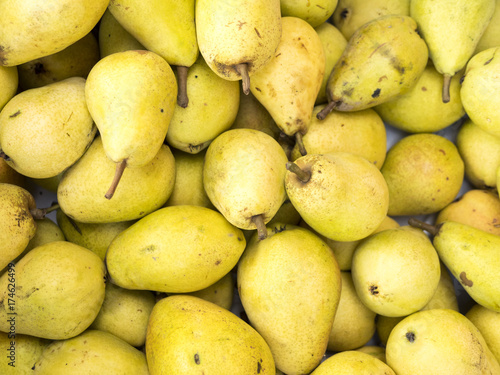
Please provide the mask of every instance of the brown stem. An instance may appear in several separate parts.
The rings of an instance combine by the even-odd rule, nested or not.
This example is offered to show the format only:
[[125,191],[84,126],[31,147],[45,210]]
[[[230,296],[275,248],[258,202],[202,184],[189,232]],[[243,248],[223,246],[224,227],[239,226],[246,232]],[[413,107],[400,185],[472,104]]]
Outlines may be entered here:
[[450,100],[450,87],[452,76],[453,75],[448,74],[444,74],[443,77],[442,97],[443,104],[444,103],[448,103]]
[[299,180],[305,183],[309,181],[311,177],[311,173],[304,170],[299,167],[296,163],[292,162],[287,162],[286,167],[287,170],[295,174]]
[[264,220],[264,216],[261,214],[252,217],[252,221],[255,225],[257,227],[257,231],[259,240],[263,240],[267,238],[267,229]]
[[30,213],[34,219],[39,220],[43,219],[47,214],[59,208],[59,204],[56,203],[51,206],[50,207],[41,209],[37,208],[30,209]]
[[177,103],[180,107],[185,108],[188,106],[189,98],[188,100],[187,91],[187,78],[188,70],[189,68],[185,66],[176,66],[178,81],[178,86]]
[[414,218],[409,218],[408,223],[410,226],[424,230],[428,232],[432,235],[435,236],[439,231],[439,226],[435,226],[422,221]]
[[242,79],[242,89],[244,94],[247,95],[250,93],[250,78],[248,72],[248,66],[246,63],[243,63],[235,65],[235,69],[240,75]]
[[126,159],[118,163],[117,163],[113,180],[110,187],[105,195],[105,198],[109,200],[110,199],[112,198],[114,194],[126,166]]
[[295,137],[296,143],[301,154],[303,156],[307,155],[307,151],[306,150],[303,142],[302,135],[300,132],[296,132],[298,133],[295,133]]
[[337,102],[333,101],[331,101],[320,111],[317,113],[316,118],[320,120],[324,120],[329,113],[337,106]]

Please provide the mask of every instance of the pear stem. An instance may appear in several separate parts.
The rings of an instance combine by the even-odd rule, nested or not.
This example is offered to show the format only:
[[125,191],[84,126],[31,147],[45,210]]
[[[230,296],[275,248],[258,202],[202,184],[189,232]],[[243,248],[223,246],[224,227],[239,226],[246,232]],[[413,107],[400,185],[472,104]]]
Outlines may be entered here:
[[265,224],[263,215],[259,214],[252,217],[252,221],[255,225],[257,227],[257,231],[259,240],[263,240],[267,238],[267,229]]
[[40,209],[36,208],[31,209],[30,212],[33,218],[39,220],[43,219],[47,214],[59,208],[59,204],[57,203],[56,203],[51,206],[47,208]]
[[119,182],[126,167],[126,159],[118,163],[117,163],[113,180],[110,187],[105,195],[105,198],[109,200],[110,199],[112,198],[114,194]]
[[178,81],[178,86],[177,103],[180,107],[185,108],[188,106],[189,100],[187,94],[187,78],[188,70],[189,68],[185,66],[176,66]]
[[448,74],[444,74],[443,77],[442,97],[443,104],[444,103],[448,103],[450,100],[450,87],[452,76],[453,75]]
[[296,163],[292,162],[287,162],[286,167],[287,170],[295,174],[299,180],[305,183],[309,181],[311,177],[311,173],[301,169]]
[[329,113],[337,106],[337,102],[333,101],[330,101],[322,110],[317,113],[316,117],[320,120],[324,120]]
[[414,218],[409,218],[408,223],[410,226],[424,230],[428,232],[432,235],[435,236],[439,231],[439,227],[424,222]]
[[305,148],[303,141],[302,135],[300,132],[296,132],[295,135],[295,137],[296,143],[301,154],[303,156],[307,155],[307,151]]
[[242,89],[244,94],[247,95],[250,93],[250,78],[248,72],[248,66],[246,63],[243,63],[235,65],[235,69],[240,75],[242,79]]

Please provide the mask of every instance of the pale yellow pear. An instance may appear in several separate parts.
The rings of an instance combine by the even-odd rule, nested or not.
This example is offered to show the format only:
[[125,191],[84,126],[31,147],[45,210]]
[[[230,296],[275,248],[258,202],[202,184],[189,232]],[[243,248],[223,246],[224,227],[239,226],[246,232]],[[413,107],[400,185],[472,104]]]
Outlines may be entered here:
[[255,329],[234,314],[223,308],[197,297],[186,295],[178,295],[165,298],[155,304],[149,321],[145,348],[150,375],[165,374],[202,373],[206,375],[227,374],[239,374],[252,375],[275,374],[275,365],[273,357],[267,343]]
[[386,348],[386,354],[387,364],[399,375],[430,374],[438,375],[461,374],[473,375],[478,374],[500,374],[500,365],[491,352],[479,330],[463,315],[456,311],[447,309],[435,309],[418,312],[407,317],[397,324],[390,334]]
[[371,355],[385,363],[386,362],[385,355],[385,348],[380,346],[372,345],[366,345],[362,347],[361,347],[355,350]]
[[500,0],[495,0],[495,10],[491,19],[481,37],[478,42],[475,50],[474,55],[488,48],[495,47],[500,45]]
[[31,374],[33,365],[40,357],[44,349],[50,342],[49,340],[27,335],[15,334],[11,332],[8,333],[0,332],[0,349],[4,355],[4,359],[0,363],[0,372],[3,374],[20,375]]
[[151,162],[163,144],[176,103],[177,85],[174,74],[169,64],[156,53],[143,50],[131,50],[112,54],[103,58],[94,66],[89,74],[85,87],[85,96],[88,108],[99,130],[106,154],[113,162],[117,163],[116,175],[109,190],[106,194],[106,198],[111,199],[125,167],[141,167]]
[[108,6],[109,0],[56,0],[37,0],[33,1],[15,0],[0,3],[0,15],[10,21],[0,24],[0,65],[9,66],[19,65],[38,58],[56,53],[69,46],[85,36],[95,27]]
[[356,374],[363,375],[396,375],[396,373],[386,364],[372,355],[357,351],[343,351],[328,358],[317,367],[310,375],[327,375],[331,374],[346,375]]
[[10,67],[0,66],[0,86],[2,89],[0,92],[0,111],[11,98],[16,94],[18,86],[18,79],[19,79],[17,67]]
[[260,241],[255,233],[238,263],[237,276],[238,290],[240,299],[251,324],[262,336],[269,345],[278,369],[289,375],[310,373],[321,361],[326,350],[332,325],[339,302],[341,290],[341,278],[339,269],[332,251],[319,237],[309,230],[293,225],[278,225],[267,227],[268,237]]
[[276,213],[272,219],[268,224],[270,226],[277,224],[277,223],[286,224],[298,225],[301,221],[300,215],[289,199],[286,199]]
[[83,154],[93,140],[97,129],[87,107],[85,96],[85,79],[81,77],[71,77],[59,82],[21,92],[11,99],[0,113],[0,149],[6,156],[7,163],[18,172],[26,176],[34,178],[49,178],[58,175],[75,163]]
[[337,0],[319,0],[307,1],[307,2],[299,0],[280,0],[281,9],[281,13],[283,17],[291,16],[303,19],[309,23],[312,27],[316,27],[328,20],[333,13],[337,5]]
[[100,57],[103,58],[111,54],[128,50],[142,50],[147,49],[139,42],[126,30],[123,27],[114,17],[108,8],[107,8],[101,19],[98,34]]
[[451,78],[463,68],[472,56],[483,33],[492,18],[495,7],[495,0],[480,0],[472,2],[466,0],[450,1],[416,0],[411,0],[410,5],[410,15],[417,23],[419,32],[425,41],[429,50],[429,56],[438,72],[444,76],[442,91],[442,101],[446,103],[450,101],[451,94],[449,89]]
[[475,304],[469,309],[465,315],[478,329],[481,333],[489,348],[496,358],[500,363],[500,313],[489,309],[478,304]]

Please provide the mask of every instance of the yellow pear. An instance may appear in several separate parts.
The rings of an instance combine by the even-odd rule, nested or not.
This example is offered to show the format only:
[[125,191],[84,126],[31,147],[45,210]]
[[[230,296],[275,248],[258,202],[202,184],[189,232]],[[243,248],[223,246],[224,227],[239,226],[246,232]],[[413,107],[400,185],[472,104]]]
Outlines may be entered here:
[[478,329],[481,333],[489,348],[496,358],[500,363],[500,312],[497,312],[477,304],[475,304],[469,309],[465,315]]
[[0,183],[6,183],[16,185],[25,188],[27,180],[25,176],[21,174],[8,165],[6,161],[2,158],[0,158]]
[[40,357],[44,349],[50,342],[49,340],[27,335],[0,332],[0,350],[4,353],[4,357],[2,361],[0,361],[0,371],[2,374],[21,375],[32,373],[32,368],[34,364]]
[[366,345],[362,347],[361,347],[355,350],[371,355],[385,363],[386,362],[385,355],[385,348],[380,346],[372,345]]
[[474,55],[488,48],[495,47],[500,45],[500,0],[495,0],[495,10],[491,19],[481,37],[477,45],[475,50]]
[[327,21],[333,13],[337,5],[337,0],[315,0],[307,2],[296,0],[280,0],[281,9],[281,13],[283,17],[291,16],[301,18],[308,22],[314,28]]
[[110,10],[107,8],[101,19],[98,34],[100,57],[103,58],[114,53],[129,50],[145,50],[146,48],[139,42],[126,30],[123,27],[114,17]]
[[18,88],[18,79],[19,79],[17,67],[10,67],[0,66],[0,86],[2,89],[0,92],[0,111],[11,98],[15,96]]
[[176,103],[177,87],[174,74],[169,64],[161,57],[155,53],[143,50],[135,50],[115,53],[100,60],[90,71],[85,87],[85,96],[88,108],[99,130],[106,154],[113,162],[117,163],[115,177],[106,195],[106,199],[111,199],[123,173],[124,167],[141,167],[151,162],[163,144]]
[[327,375],[331,374],[346,375],[350,375],[354,374],[361,375],[396,375],[396,373],[386,364],[372,355],[357,351],[343,351],[328,358],[317,367],[310,375]]

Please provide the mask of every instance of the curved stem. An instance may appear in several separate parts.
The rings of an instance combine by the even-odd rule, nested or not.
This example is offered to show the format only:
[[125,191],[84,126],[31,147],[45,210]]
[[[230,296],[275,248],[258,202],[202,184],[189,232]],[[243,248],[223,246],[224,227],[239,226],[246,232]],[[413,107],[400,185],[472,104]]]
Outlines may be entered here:
[[311,177],[311,173],[301,169],[298,165],[293,162],[287,162],[286,167],[287,170],[295,174],[296,174],[297,178],[304,183],[308,182],[309,181]]
[[408,223],[410,226],[424,230],[428,232],[432,235],[435,236],[439,231],[439,226],[435,226],[414,218],[409,218]]
[[243,63],[235,65],[235,69],[240,75],[242,79],[242,88],[245,95],[248,95],[250,92],[250,78],[248,72],[248,67],[246,63]]
[[453,75],[448,74],[444,74],[443,77],[442,97],[443,104],[444,103],[448,103],[450,100],[450,87],[452,76]]
[[300,132],[296,132],[298,133],[295,133],[295,137],[296,143],[301,154],[303,156],[307,155],[307,150],[306,150],[303,142],[302,135]]
[[259,240],[263,240],[267,238],[267,229],[265,224],[263,215],[259,214],[252,217],[252,221],[255,225],[257,227],[257,231]]
[[59,208],[59,204],[57,203],[55,203],[50,206],[51,207],[41,209],[37,208],[30,209],[30,212],[33,218],[37,220],[41,220],[42,219],[49,213]]
[[105,198],[109,200],[110,199],[112,198],[114,194],[126,166],[126,159],[118,163],[117,163],[113,180],[110,187],[105,195]]
[[337,106],[337,102],[333,101],[331,101],[319,112],[317,113],[316,118],[320,120],[324,120],[329,113]]
[[188,106],[189,98],[188,100],[187,91],[187,78],[188,70],[189,68],[185,66],[176,66],[178,81],[178,86],[177,103],[180,107],[185,108]]

